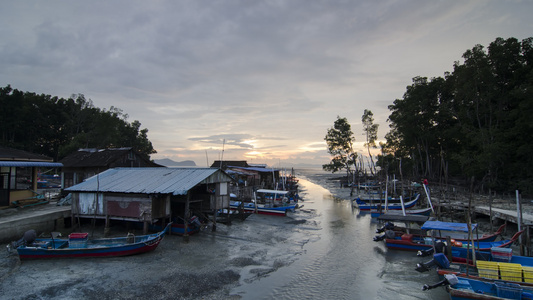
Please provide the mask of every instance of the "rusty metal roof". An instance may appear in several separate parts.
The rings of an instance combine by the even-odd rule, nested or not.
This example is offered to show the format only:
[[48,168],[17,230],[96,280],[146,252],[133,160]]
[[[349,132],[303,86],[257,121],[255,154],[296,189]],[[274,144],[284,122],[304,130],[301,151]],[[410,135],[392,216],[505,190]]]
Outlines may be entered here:
[[105,171],[87,179],[83,182],[68,188],[64,190],[71,192],[106,192],[129,193],[154,194],[163,194],[184,195],[192,188],[201,183],[229,182],[233,179],[221,170],[212,168],[114,168]]

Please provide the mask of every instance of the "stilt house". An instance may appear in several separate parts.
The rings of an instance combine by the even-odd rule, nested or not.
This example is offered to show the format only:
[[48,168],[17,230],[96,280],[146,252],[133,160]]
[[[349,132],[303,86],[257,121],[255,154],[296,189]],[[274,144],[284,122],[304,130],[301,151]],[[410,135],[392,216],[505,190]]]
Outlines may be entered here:
[[189,220],[193,213],[200,213],[229,207],[229,184],[233,179],[221,170],[210,168],[112,168],[87,179],[83,182],[64,190],[72,194],[72,218],[96,218],[105,219],[107,227],[110,220],[119,220],[143,222],[146,233],[148,224],[163,220],[168,220],[173,217]]

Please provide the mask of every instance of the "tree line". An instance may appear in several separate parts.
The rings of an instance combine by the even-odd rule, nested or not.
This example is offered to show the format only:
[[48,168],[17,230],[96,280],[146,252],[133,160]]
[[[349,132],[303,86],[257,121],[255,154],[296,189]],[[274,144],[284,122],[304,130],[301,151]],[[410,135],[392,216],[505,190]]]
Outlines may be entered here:
[[454,62],[453,71],[444,73],[443,77],[428,78],[420,76],[413,78],[413,83],[406,88],[403,98],[397,99],[388,107],[391,112],[388,119],[390,130],[385,137],[377,163],[383,173],[395,174],[419,181],[422,177],[444,183],[460,181],[474,184],[479,189],[504,192],[518,190],[527,195],[533,195],[533,137],[533,37],[520,41],[515,38],[498,38],[487,47],[477,45],[463,53],[463,62]]
[[97,108],[93,104],[92,100],[88,99],[82,94],[73,95],[67,99],[41,94],[20,91],[8,85],[0,89],[0,145],[23,150],[52,157],[56,161],[81,148],[131,147],[148,158],[152,154],[156,152],[147,136],[148,129],[142,129],[139,121],[128,122],[128,115],[118,108],[111,106],[109,110]]

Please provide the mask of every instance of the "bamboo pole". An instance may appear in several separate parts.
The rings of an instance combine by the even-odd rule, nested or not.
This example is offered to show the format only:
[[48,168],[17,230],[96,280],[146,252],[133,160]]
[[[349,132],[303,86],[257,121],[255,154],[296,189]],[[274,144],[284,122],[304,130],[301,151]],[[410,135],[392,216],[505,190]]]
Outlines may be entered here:
[[[516,193],[517,213],[517,221],[518,231],[521,231],[522,223],[521,203],[520,199],[520,195],[519,190],[516,190],[515,193]],[[520,249],[520,254],[522,257],[523,253],[523,248],[522,239],[522,235],[520,235],[518,241],[519,241]]]
[[427,188],[426,182],[424,180],[423,184],[424,190],[426,194],[428,201],[429,204],[433,213],[435,213],[430,197],[430,195]]

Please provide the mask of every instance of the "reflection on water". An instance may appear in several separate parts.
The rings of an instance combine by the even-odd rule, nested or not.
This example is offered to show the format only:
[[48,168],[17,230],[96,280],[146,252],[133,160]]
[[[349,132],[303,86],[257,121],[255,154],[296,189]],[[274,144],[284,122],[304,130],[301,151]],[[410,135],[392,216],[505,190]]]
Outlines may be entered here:
[[[387,251],[382,242],[376,243],[372,239],[379,224],[371,221],[370,215],[360,215],[357,210],[353,210],[349,198],[349,190],[344,196],[334,181],[328,180],[332,175],[311,173],[299,174],[301,195],[304,200],[302,209],[293,214],[280,230],[291,231],[291,245],[300,244],[303,250],[294,261],[286,264],[261,279],[244,282],[230,293],[234,295],[239,295],[244,299],[420,299],[449,299],[443,288],[422,292],[421,287],[427,283],[434,283],[439,280],[435,272],[421,274],[414,270],[415,266],[421,259],[411,252]],[[282,244],[277,249],[281,252],[292,251],[290,247]],[[292,222],[290,218],[297,220],[306,219],[305,223],[301,221]]]

